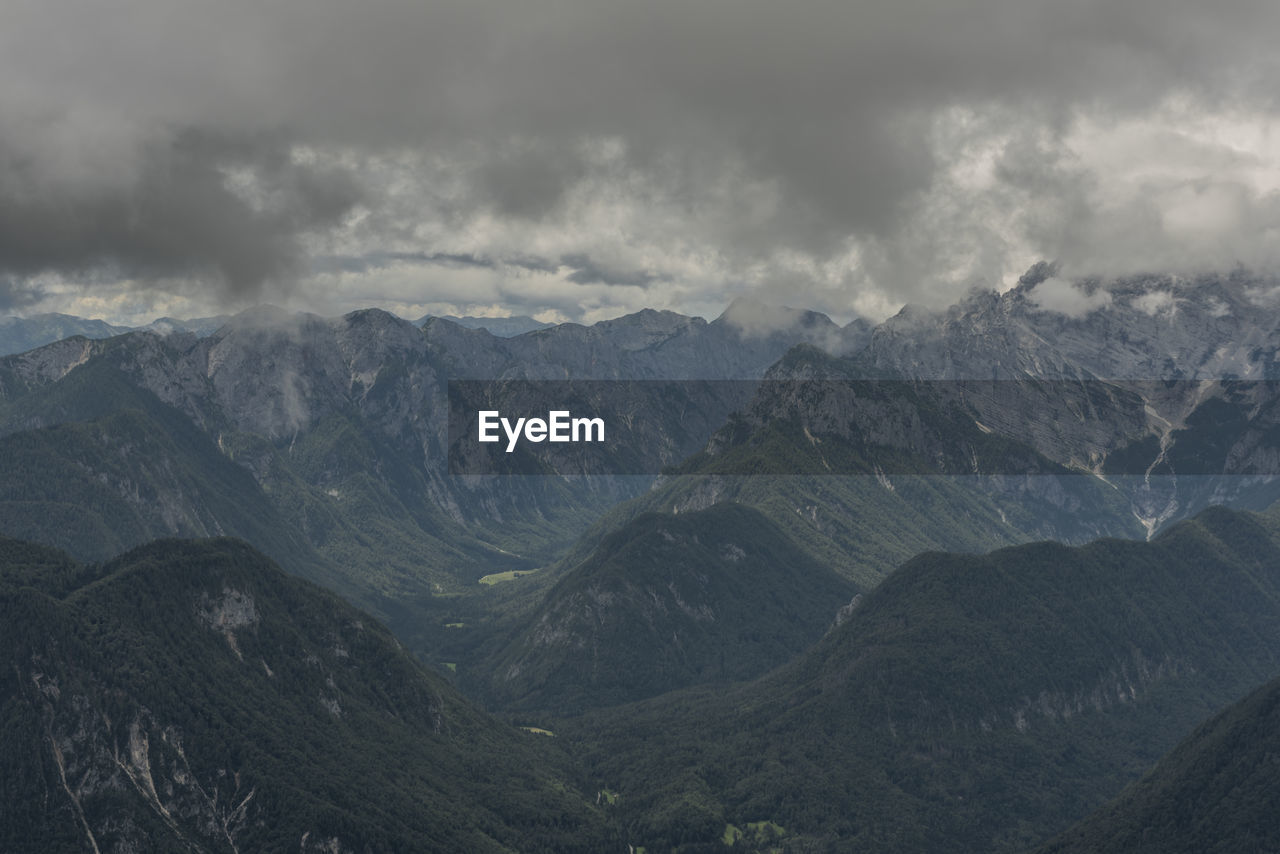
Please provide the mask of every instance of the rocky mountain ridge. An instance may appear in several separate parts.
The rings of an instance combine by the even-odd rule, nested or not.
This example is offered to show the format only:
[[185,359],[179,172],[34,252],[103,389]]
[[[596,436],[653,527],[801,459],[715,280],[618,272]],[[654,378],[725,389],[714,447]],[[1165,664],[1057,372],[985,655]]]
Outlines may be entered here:
[[92,339],[104,339],[134,331],[151,331],[161,334],[184,332],[201,336],[210,334],[229,319],[228,315],[189,319],[161,317],[142,327],[129,327],[111,324],[101,320],[56,313],[47,313],[21,317],[12,316],[0,318],[0,356],[21,353],[51,343],[76,336]]
[[1273,278],[1240,270],[1190,277],[1147,275],[1111,280],[1072,281],[1056,277],[1054,266],[1041,263],[1029,270],[1015,287],[1003,293],[976,290],[943,312],[908,306],[876,328],[866,349],[857,358],[865,375],[949,379],[1088,378],[1110,379],[1259,379],[1280,377],[1277,332],[1280,327],[1280,284]]
[[[165,507],[136,498],[169,479],[141,469],[130,473],[103,464],[101,448],[124,441],[101,425],[90,432],[94,443],[70,448],[71,432],[35,442],[47,456],[46,468],[73,471],[84,460],[91,479],[104,475],[119,488],[90,507],[151,514],[135,528],[150,536],[230,533],[245,536],[281,561],[292,557],[227,515],[208,514],[209,507],[268,505],[328,566],[307,562],[309,576],[337,587],[408,632],[407,621],[437,632],[441,622],[406,615],[439,594],[468,591],[482,575],[548,563],[607,506],[643,490],[651,478],[467,478],[450,476],[445,455],[447,380],[458,377],[617,377],[642,372],[679,376],[711,372],[749,374],[779,356],[796,340],[780,332],[758,339],[731,326],[651,311],[590,328],[562,326],[508,340],[434,319],[422,330],[381,310],[366,310],[333,320],[264,308],[235,317],[212,334],[134,332],[104,340],[68,339],[0,360],[0,437],[53,430],[72,422],[97,422],[124,406],[146,411],[153,426],[185,418],[198,436],[183,448],[198,459],[150,461],[152,469],[197,470],[211,448],[253,476],[253,495],[212,495],[217,479],[195,478]],[[41,511],[22,495],[0,505],[0,525],[65,548],[79,549],[84,537],[70,539],[67,526],[40,527]],[[683,423],[681,430],[656,428],[650,439],[662,443],[681,437],[668,452],[676,461],[701,445],[732,405],[718,400],[719,409]],[[49,484],[41,506],[71,507],[100,487],[78,477]],[[195,530],[170,520],[202,519]],[[41,466],[29,453],[21,465]]]
[[[103,340],[69,339],[0,360],[0,433],[11,436],[106,418],[125,405],[146,410],[154,427],[179,412],[216,452],[251,474],[256,492],[243,506],[267,506],[329,569],[309,559],[311,577],[334,582],[333,568],[349,577],[340,588],[405,631],[439,595],[466,592],[483,576],[552,565],[605,510],[630,497],[641,500],[607,517],[584,549],[639,511],[690,511],[733,500],[758,508],[848,578],[867,588],[913,550],[986,548],[1043,536],[1078,542],[1100,535],[1142,536],[1215,501],[1257,508],[1274,496],[1272,427],[1279,418],[1260,385],[1250,393],[1184,383],[1176,395],[1156,381],[1148,394],[1098,380],[1133,353],[1160,344],[1162,356],[1130,370],[1186,379],[1244,357],[1253,367],[1240,373],[1266,377],[1271,324],[1264,279],[1233,274],[1191,283],[1166,277],[1107,283],[1062,283],[1039,267],[1007,295],[974,295],[944,314],[905,310],[873,331],[863,322],[841,328],[822,315],[738,301],[713,322],[652,310],[586,327],[569,323],[504,339],[433,317],[422,328],[373,308],[330,319],[263,308],[234,317],[211,334],[135,332]],[[899,440],[912,435],[915,403],[888,411],[829,396],[788,399],[781,382],[706,443],[734,406],[727,400],[693,420],[656,406],[648,436],[672,462],[701,450],[713,457],[732,447],[755,447],[728,471],[691,464],[689,480],[638,478],[452,476],[447,467],[446,387],[449,380],[751,378],[810,380],[830,377],[979,379],[988,385],[954,386],[935,402],[937,440],[958,451],[949,465],[919,471],[961,478],[950,483],[905,482],[898,473],[868,468],[868,483],[765,481],[763,473],[791,475],[784,461],[795,458],[820,466],[845,438]],[[93,459],[126,421],[34,445],[116,488],[102,500],[147,513],[159,506],[137,498],[162,484],[173,499],[135,530],[157,534],[240,533],[286,562],[279,548],[211,510],[236,499],[197,493],[207,478],[173,479],[164,470],[198,470],[194,462],[154,464],[131,475]],[[1018,476],[972,481],[962,447],[1001,438],[1022,443],[1075,480]],[[0,517],[26,536],[39,536],[45,507],[73,505],[89,481],[77,476],[76,497],[54,485],[39,508],[18,498],[0,505]],[[1012,405],[993,376],[1021,376],[1035,394]],[[1110,339],[1126,323],[1134,328],[1124,347]]]

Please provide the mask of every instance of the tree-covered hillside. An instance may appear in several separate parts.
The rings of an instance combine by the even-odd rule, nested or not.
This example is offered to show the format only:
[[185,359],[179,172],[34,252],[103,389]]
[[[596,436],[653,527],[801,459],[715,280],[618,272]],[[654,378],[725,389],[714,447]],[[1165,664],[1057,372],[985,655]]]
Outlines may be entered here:
[[1272,681],[1201,726],[1158,764],[1152,772],[1112,802],[1044,848],[1043,854],[1205,854],[1209,852],[1256,852],[1280,850],[1280,823],[1277,819],[1280,786],[1280,681]]
[[0,542],[0,635],[7,660],[0,672],[0,849],[7,851],[600,851],[611,843],[594,799],[574,789],[555,740],[493,721],[413,661],[381,625],[335,597],[284,573],[245,544],[231,540],[158,541],[103,565],[85,566],[43,547],[6,539]]
[[589,761],[599,785],[620,792],[628,841],[654,849],[715,843],[730,826],[769,821],[786,830],[787,850],[968,851],[1018,850],[1045,840],[1119,792],[1203,718],[1280,671],[1280,539],[1274,519],[1217,509],[1174,527],[1151,543],[1105,540],[1077,548],[1045,543],[1008,548],[981,556],[926,553],[906,563],[862,599],[843,625],[790,665],[733,690],[693,689],[563,722],[559,728],[589,745]]
[[488,664],[492,675],[486,691],[494,703],[508,709],[529,709],[562,714],[648,697],[696,683],[750,679],[789,660],[821,637],[858,588],[798,548],[780,529],[759,511],[727,502],[704,510],[675,515],[643,514],[605,538],[597,549],[550,590],[533,615]]

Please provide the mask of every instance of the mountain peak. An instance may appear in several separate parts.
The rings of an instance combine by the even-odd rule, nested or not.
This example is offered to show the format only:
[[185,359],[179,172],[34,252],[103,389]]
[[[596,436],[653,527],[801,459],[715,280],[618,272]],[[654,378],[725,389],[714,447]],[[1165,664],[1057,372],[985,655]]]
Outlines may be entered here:
[[597,322],[594,326],[606,329],[632,327],[652,332],[663,331],[675,331],[682,328],[705,326],[706,322],[702,317],[684,315],[673,311],[661,309],[644,308],[639,311],[614,318]]
[[259,304],[243,310],[229,318],[223,330],[268,329],[273,328],[286,329],[301,326],[311,320],[320,320],[319,316],[301,312],[292,312],[272,304]]
[[1031,268],[1010,291],[972,293],[942,313],[909,304],[877,329],[862,359],[867,372],[928,378],[1055,377],[1090,375],[1107,379],[1254,378],[1280,376],[1280,348],[1273,339],[1280,322],[1280,288],[1272,278],[1233,271],[1228,274],[1203,274],[1191,277],[1165,274],[1139,274],[1109,279],[1094,277],[1069,278],[1059,275],[1053,265],[1042,263]]
[[419,328],[409,321],[396,315],[381,309],[371,307],[350,312],[342,316],[339,322],[351,328],[366,327],[374,329],[409,329],[418,332]]
[[773,332],[799,329],[803,330],[828,329],[833,330],[840,328],[825,314],[815,311],[771,304],[750,296],[738,296],[731,301],[716,321],[729,324],[748,334],[768,334]]

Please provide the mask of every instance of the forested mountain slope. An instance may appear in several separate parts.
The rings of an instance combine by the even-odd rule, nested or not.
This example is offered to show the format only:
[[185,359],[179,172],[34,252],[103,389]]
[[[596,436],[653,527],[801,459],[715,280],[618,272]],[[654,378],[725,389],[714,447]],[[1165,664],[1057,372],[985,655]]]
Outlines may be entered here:
[[592,801],[569,784],[554,741],[490,719],[413,660],[385,629],[366,615],[306,582],[288,576],[245,544],[231,540],[157,541],[102,565],[79,565],[60,553],[11,539],[0,542],[0,631],[7,660],[0,676],[0,801],[0,848],[9,851],[428,851],[603,851],[610,838]]
[[1120,791],[1209,714],[1280,672],[1280,538],[1274,518],[1214,508],[1146,543],[1106,539],[1077,549],[1044,542],[978,555],[923,554],[903,565],[860,601],[844,623],[798,660],[735,690],[690,690],[561,722],[560,729],[590,745],[590,762],[599,783],[621,793],[629,842],[656,846],[715,841],[731,826],[770,821],[785,829],[791,849],[1015,851],[1045,840]]

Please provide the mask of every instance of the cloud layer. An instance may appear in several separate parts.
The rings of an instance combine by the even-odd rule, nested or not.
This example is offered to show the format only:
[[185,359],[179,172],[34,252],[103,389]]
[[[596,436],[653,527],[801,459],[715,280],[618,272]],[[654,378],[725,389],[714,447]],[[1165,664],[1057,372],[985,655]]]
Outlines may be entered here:
[[135,0],[123,3],[21,3],[7,13],[0,53],[0,309],[86,305],[226,307],[267,298],[330,311],[370,304],[474,313],[479,308],[588,319],[648,305],[711,313],[743,291],[849,315],[883,315],[905,302],[945,303],[976,282],[1000,286],[1040,258],[1058,259],[1063,275],[1275,264],[1280,157],[1270,116],[1279,79],[1272,45],[1280,10],[1261,2],[1193,3],[1176,0],[1082,3],[1000,0],[777,4],[748,0],[627,4],[592,1],[340,4],[323,0],[205,4]]

